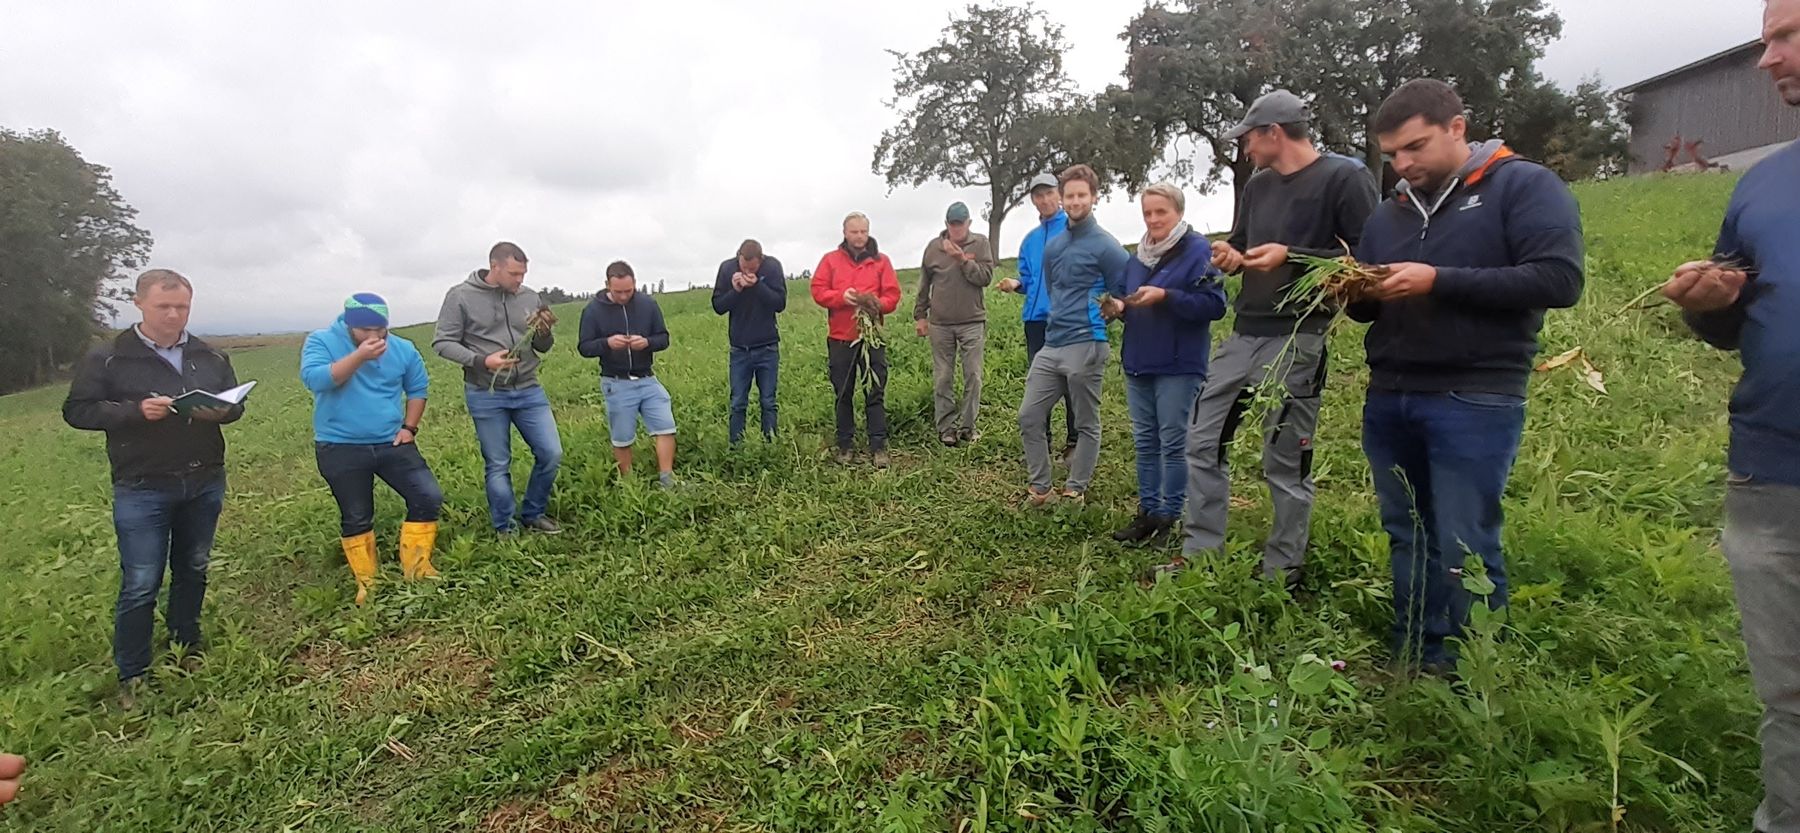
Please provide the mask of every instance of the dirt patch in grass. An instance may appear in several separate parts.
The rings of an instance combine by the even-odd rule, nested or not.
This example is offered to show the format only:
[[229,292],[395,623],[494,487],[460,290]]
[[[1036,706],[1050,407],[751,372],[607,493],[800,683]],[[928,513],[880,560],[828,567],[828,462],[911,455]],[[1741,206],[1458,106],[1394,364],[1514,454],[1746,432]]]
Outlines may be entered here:
[[[650,811],[633,800],[645,790],[667,779],[668,771],[615,761],[590,774],[565,778],[537,798],[508,801],[487,814],[477,828],[484,833],[574,833],[608,829],[606,821]],[[714,829],[707,826],[695,827],[703,818],[690,817],[683,826],[687,829]]]
[[338,680],[341,700],[346,707],[361,708],[398,697],[418,698],[425,692],[463,692],[476,703],[485,701],[492,684],[494,661],[477,653],[470,645],[452,637],[409,631],[376,639],[368,645],[352,649],[334,640],[323,640],[301,647],[292,658],[310,680]]

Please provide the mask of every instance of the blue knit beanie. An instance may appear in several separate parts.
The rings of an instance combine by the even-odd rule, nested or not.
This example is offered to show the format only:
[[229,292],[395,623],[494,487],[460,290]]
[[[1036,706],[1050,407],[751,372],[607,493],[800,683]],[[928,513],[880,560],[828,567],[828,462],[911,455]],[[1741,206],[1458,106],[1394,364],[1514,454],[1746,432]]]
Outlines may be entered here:
[[388,327],[388,304],[381,296],[371,293],[356,293],[345,301],[343,314],[345,323],[349,328],[375,329]]

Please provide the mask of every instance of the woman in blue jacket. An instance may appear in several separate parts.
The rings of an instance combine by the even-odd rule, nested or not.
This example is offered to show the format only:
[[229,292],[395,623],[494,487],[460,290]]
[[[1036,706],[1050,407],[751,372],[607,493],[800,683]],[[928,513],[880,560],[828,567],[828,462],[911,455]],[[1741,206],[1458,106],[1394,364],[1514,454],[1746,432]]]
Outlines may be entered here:
[[1223,317],[1227,300],[1211,262],[1210,242],[1184,222],[1185,196],[1177,186],[1164,182],[1148,187],[1139,200],[1147,230],[1126,270],[1123,298],[1109,301],[1108,314],[1124,321],[1122,360],[1135,443],[1140,507],[1135,521],[1112,536],[1120,542],[1153,544],[1165,540],[1181,516],[1186,488],[1186,435],[1193,404],[1205,377],[1211,345],[1209,323]]

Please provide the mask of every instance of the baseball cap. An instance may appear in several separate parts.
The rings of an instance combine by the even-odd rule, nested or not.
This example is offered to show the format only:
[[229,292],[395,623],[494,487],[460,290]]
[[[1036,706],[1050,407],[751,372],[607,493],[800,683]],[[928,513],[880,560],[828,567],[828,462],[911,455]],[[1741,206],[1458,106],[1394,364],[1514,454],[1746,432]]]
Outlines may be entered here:
[[1040,173],[1032,179],[1028,188],[1028,193],[1035,192],[1039,187],[1059,188],[1060,184],[1058,180],[1053,174],[1047,173]]
[[1278,89],[1256,99],[1248,109],[1241,122],[1231,129],[1224,137],[1228,140],[1236,140],[1258,128],[1281,124],[1302,123],[1310,120],[1310,114],[1305,104],[1298,96],[1284,89]]
[[950,205],[946,215],[946,222],[951,223],[965,223],[969,221],[971,217],[970,211],[964,203],[959,201]]

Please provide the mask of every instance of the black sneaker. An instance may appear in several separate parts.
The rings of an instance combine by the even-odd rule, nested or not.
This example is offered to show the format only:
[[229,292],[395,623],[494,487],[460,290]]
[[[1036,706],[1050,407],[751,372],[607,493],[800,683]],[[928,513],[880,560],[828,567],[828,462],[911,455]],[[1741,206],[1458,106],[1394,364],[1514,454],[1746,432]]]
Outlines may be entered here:
[[541,516],[534,519],[522,521],[523,528],[532,531],[548,535],[560,534],[562,530],[561,526],[554,520],[547,516]]
[[1150,515],[1140,510],[1132,522],[1112,534],[1113,540],[1123,543],[1134,543],[1142,541],[1155,531],[1154,521]]
[[204,641],[190,645],[183,645],[177,644],[175,650],[178,655],[177,660],[177,666],[184,672],[191,675],[198,672],[203,665],[206,649]]
[[141,704],[140,700],[148,695],[147,676],[141,675],[120,682],[117,702],[120,710],[128,712],[137,711]]
[[1143,546],[1149,548],[1157,548],[1169,545],[1179,537],[1180,521],[1179,517],[1152,515],[1148,517],[1149,529],[1148,533],[1140,539],[1139,543]]

